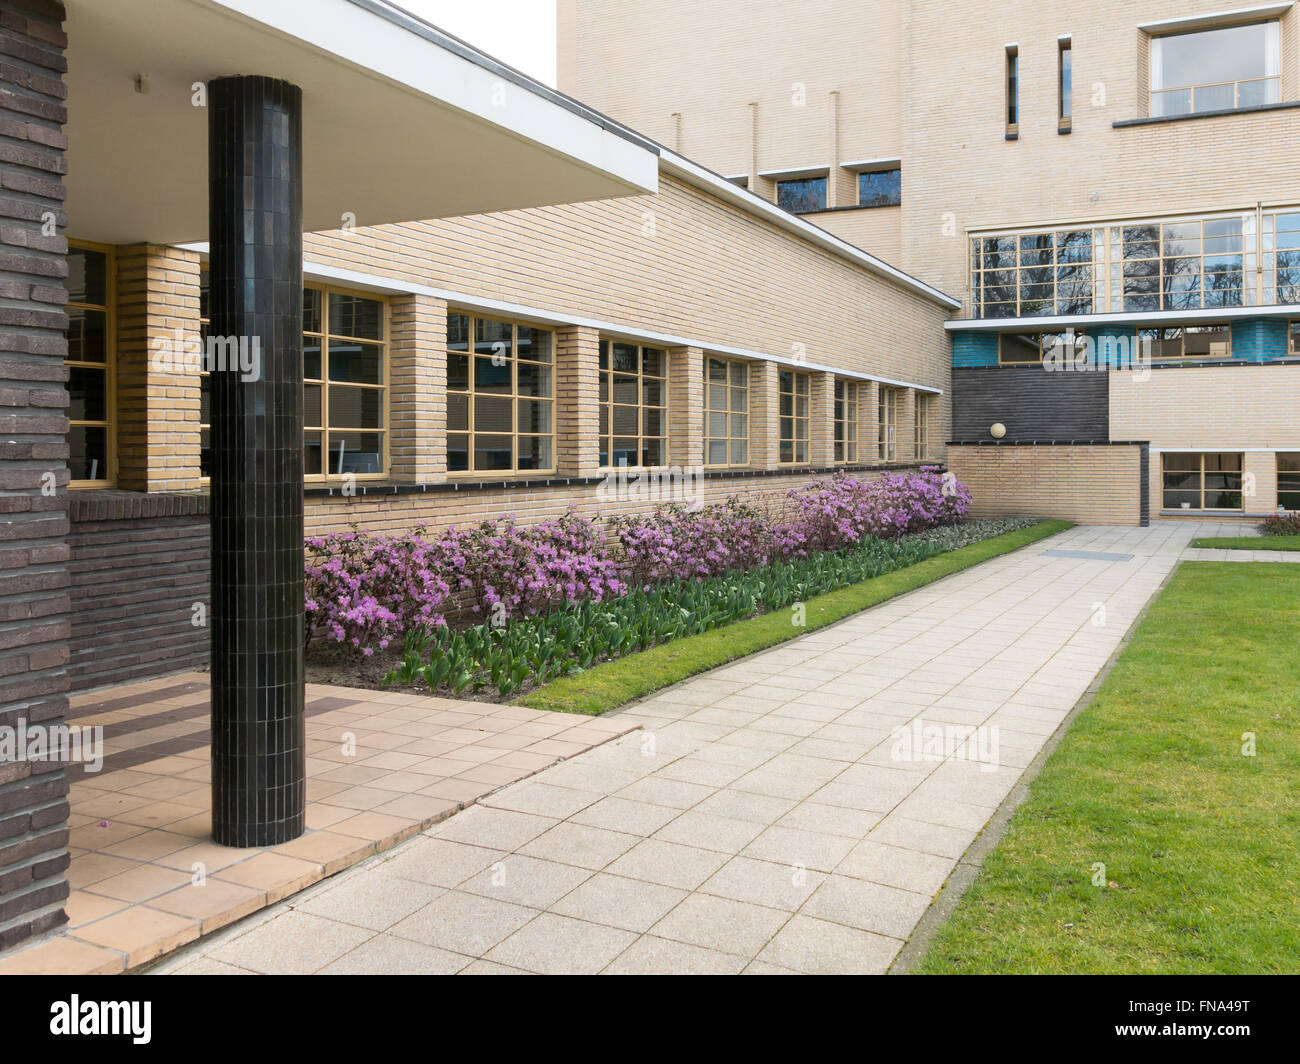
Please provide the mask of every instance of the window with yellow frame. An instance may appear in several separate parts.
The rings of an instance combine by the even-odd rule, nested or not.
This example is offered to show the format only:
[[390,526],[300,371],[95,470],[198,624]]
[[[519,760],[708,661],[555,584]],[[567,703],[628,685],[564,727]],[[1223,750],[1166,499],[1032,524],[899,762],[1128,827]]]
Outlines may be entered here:
[[917,392],[915,400],[914,443],[914,456],[916,460],[923,460],[929,456],[929,415],[932,396]]
[[787,370],[780,370],[778,375],[779,387],[779,462],[783,464],[802,464],[808,462],[809,446],[809,416],[811,377],[810,373]]
[[742,467],[749,465],[749,368],[746,362],[709,356],[704,359],[705,417],[705,465],[715,468]]
[[114,370],[115,366],[113,277],[114,263],[112,248],[80,243],[70,245],[67,256],[68,326],[66,331],[69,403],[68,460],[71,487],[107,487],[115,482]]
[[856,463],[859,459],[858,446],[858,410],[860,386],[858,382],[836,378],[834,385],[834,462],[842,464]]
[[897,423],[901,389],[881,385],[878,390],[877,418],[878,428],[877,455],[879,461],[892,462],[897,460]]
[[545,329],[454,310],[448,313],[447,346],[447,458],[449,474],[496,472],[550,473],[555,470],[554,333]]
[[[361,478],[384,476],[388,472],[387,383],[388,306],[385,300],[372,294],[311,285],[304,287],[303,334],[304,414],[304,476],[319,479],[349,475]],[[201,473],[210,476],[210,376],[202,374],[201,423]],[[208,271],[203,271],[201,285],[201,333],[205,346],[210,324]]]
[[663,349],[601,339],[599,350],[599,382],[600,422],[599,463],[601,467],[657,468],[667,465],[668,423],[668,354]]

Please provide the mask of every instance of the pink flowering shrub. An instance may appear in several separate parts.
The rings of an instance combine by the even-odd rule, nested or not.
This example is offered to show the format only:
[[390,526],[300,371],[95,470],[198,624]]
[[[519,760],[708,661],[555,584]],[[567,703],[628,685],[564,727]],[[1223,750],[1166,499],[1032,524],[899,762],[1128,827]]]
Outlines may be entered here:
[[307,639],[317,630],[330,639],[370,653],[387,647],[394,638],[402,638],[406,629],[421,622],[431,627],[443,623],[441,611],[448,603],[451,587],[443,575],[443,565],[421,528],[409,537],[387,537],[354,532],[306,538],[305,585]]
[[436,543],[453,588],[469,594],[474,612],[504,610],[504,616],[533,615],[554,607],[590,599],[598,602],[624,592],[617,568],[605,549],[603,528],[598,520],[580,517],[571,510],[561,518],[521,527],[508,517],[482,523],[472,528],[448,528]]
[[431,534],[423,525],[410,534],[393,537],[357,532],[306,539],[306,606],[308,631],[371,655],[418,628],[445,625],[445,615],[468,610],[494,620],[536,615],[567,605],[622,596],[630,586],[646,588],[682,580],[700,580],[732,570],[751,570],[821,552],[846,550],[868,537],[892,539],[961,520],[969,510],[969,492],[934,466],[916,472],[883,474],[878,481],[863,481],[839,473],[790,492],[782,512],[774,516],[736,499],[695,510],[674,505],[611,520],[612,546],[600,521],[569,512],[559,519],[521,527],[508,517]]
[[775,560],[779,553],[776,531],[761,511],[734,498],[722,504],[693,510],[679,505],[666,505],[647,513],[616,517],[611,524],[622,551],[623,566],[630,584],[643,587],[679,579],[699,579],[733,569],[754,569]]
[[877,482],[858,480],[842,473],[789,492],[793,508],[792,524],[804,538],[804,552],[846,549],[867,536],[896,539],[902,535],[960,521],[969,511],[970,497],[968,490],[951,477],[946,479],[937,467],[928,466],[914,473],[883,473]]
[[623,594],[624,587],[614,563],[607,555],[601,523],[569,513],[558,519],[520,528],[508,517],[466,528],[451,528],[431,536],[422,524],[412,534],[392,537],[355,532],[306,539],[306,608],[308,629],[369,654],[384,649],[417,625],[432,627],[445,623],[444,615],[463,603],[476,612],[496,612],[503,618],[535,614],[565,604]]

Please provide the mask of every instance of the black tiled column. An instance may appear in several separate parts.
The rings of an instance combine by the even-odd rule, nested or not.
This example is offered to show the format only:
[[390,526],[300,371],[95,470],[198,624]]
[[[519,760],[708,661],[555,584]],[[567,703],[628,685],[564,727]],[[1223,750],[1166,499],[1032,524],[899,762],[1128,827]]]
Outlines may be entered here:
[[305,783],[303,524],[303,470],[301,92],[297,86],[264,76],[218,78],[209,85],[209,134],[211,335],[260,344],[260,373],[251,379],[237,367],[212,369],[211,410],[211,651],[213,838],[232,846],[271,846],[297,837],[304,831]]

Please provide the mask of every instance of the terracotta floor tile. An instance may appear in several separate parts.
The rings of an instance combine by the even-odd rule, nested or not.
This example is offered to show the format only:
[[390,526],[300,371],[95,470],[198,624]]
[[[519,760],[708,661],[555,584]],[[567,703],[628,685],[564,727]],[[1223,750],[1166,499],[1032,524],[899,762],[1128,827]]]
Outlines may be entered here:
[[157,865],[137,864],[134,868],[90,885],[87,889],[92,893],[134,903],[141,903],[188,882],[190,877],[182,872]]
[[93,944],[118,950],[126,954],[127,967],[135,967],[148,962],[197,938],[200,933],[200,924],[197,919],[164,912],[137,904],[122,912],[83,926],[76,931],[77,938]]
[[280,854],[267,852],[220,871],[218,879],[266,892],[270,905],[320,880],[324,874],[320,864]]
[[127,960],[121,952],[66,936],[46,941],[13,954],[0,961],[0,975],[17,975],[111,974],[123,971]]
[[191,883],[152,899],[149,907],[183,916],[198,918],[201,922],[201,933],[208,934],[257,911],[266,905],[266,891],[210,878],[200,885]]

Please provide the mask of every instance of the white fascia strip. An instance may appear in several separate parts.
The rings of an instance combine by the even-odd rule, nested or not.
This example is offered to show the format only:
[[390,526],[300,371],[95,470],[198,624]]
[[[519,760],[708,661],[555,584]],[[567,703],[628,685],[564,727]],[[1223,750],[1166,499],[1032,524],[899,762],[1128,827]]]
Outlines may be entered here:
[[1140,31],[1150,33],[1162,33],[1180,29],[1191,29],[1256,18],[1266,18],[1284,14],[1292,8],[1294,2],[1286,2],[1254,7],[1228,10],[1201,15],[1154,21],[1141,24],[1137,27]]
[[1244,307],[1174,311],[1132,312],[1113,314],[991,319],[950,319],[943,325],[947,331],[1029,331],[1038,332],[1072,326],[1081,329],[1099,325],[1113,324],[1152,325],[1187,323],[1206,321],[1215,322],[1239,318],[1278,317],[1300,317],[1300,305],[1267,305]]
[[[647,330],[575,314],[562,313],[483,297],[468,293],[422,285],[404,280],[340,268],[304,259],[304,278],[330,282],[383,295],[419,294],[442,300],[455,307],[484,312],[555,327],[574,326],[594,329],[610,337],[667,347],[696,347],[708,353],[752,361],[768,362],[800,370],[831,373],[848,379],[869,381],[935,395],[944,395],[943,389],[856,371],[670,334]],[[208,243],[195,243],[179,247],[204,255],[208,253]]]
[[665,148],[660,156],[660,166],[666,172],[735,206],[767,221],[875,274],[947,308],[958,309],[961,305],[960,301],[818,227],[792,215],[754,193],[728,182],[725,178]]
[[332,61],[350,66],[406,88],[434,103],[467,113],[479,119],[650,192],[658,191],[658,168],[655,153],[523,86],[505,80],[498,74],[346,0],[203,0],[321,51]]
[[766,179],[777,180],[794,180],[805,178],[827,176],[829,172],[829,167],[825,165],[814,165],[806,167],[781,169],[777,170],[760,171],[758,176]]
[[880,158],[876,159],[843,162],[839,164],[841,168],[853,172],[866,172],[878,169],[886,169],[892,167],[901,167],[901,158]]

